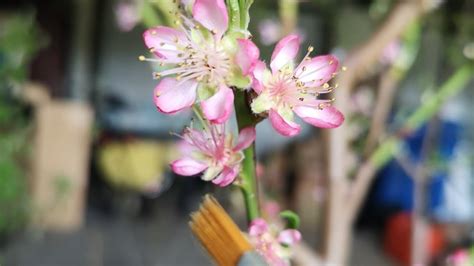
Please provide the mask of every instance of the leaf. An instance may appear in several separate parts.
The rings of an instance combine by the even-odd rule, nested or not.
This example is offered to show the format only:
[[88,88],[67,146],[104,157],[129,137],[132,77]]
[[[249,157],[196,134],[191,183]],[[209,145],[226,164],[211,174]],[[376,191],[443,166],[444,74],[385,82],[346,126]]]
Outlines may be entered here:
[[280,212],[280,217],[281,217],[287,221],[286,227],[292,229],[296,229],[299,227],[300,223],[300,219],[298,215],[292,211],[288,210],[287,210]]

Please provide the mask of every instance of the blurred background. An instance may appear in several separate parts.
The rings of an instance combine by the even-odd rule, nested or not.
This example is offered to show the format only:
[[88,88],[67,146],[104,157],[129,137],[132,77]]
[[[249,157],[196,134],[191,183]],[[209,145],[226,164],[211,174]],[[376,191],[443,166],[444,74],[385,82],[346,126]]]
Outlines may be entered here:
[[[250,29],[264,59],[268,62],[275,43],[288,33],[302,34],[305,46],[313,45],[317,54],[334,53],[345,65],[337,77],[336,102],[347,118],[344,126],[336,130],[320,130],[307,126],[299,137],[290,139],[279,136],[265,121],[257,126],[257,146],[262,208],[270,219],[281,210],[290,208],[300,215],[304,243],[296,249],[295,265],[474,265],[474,116],[473,112],[474,2],[467,0],[445,1],[435,0],[256,0],[252,6]],[[214,193],[233,217],[245,229],[245,212],[240,192],[234,188],[217,189],[195,177],[174,176],[167,165],[175,156],[175,137],[168,132],[180,132],[189,121],[191,112],[168,117],[157,112],[151,96],[157,81],[152,78],[152,66],[136,59],[147,52],[140,35],[147,27],[172,24],[172,12],[180,1],[166,0],[3,0],[0,4],[0,265],[211,265],[210,261],[188,228],[189,213],[196,209],[204,193]]]

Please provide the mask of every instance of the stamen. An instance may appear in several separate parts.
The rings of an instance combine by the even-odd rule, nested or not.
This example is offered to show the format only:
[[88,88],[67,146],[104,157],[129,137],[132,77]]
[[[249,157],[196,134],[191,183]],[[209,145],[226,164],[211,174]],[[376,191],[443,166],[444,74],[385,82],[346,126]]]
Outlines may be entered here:
[[146,57],[142,55],[141,54],[138,58],[139,61],[143,61],[156,62],[160,62],[160,60],[152,58],[146,58]]

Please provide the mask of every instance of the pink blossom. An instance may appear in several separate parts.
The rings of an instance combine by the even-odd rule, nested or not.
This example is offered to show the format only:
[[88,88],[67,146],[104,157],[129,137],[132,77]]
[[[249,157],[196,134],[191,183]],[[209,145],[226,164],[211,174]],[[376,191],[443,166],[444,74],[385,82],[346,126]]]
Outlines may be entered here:
[[301,240],[301,235],[299,231],[294,229],[286,229],[278,233],[278,230],[269,225],[266,221],[258,217],[257,219],[253,220],[249,228],[249,233],[252,243],[256,249],[269,265],[276,266],[289,266],[289,259],[291,255],[290,250],[289,250],[291,246],[297,243]]
[[236,144],[234,144],[233,134],[225,132],[225,124],[214,124],[200,131],[190,128],[186,128],[182,136],[183,142],[181,147],[184,157],[171,163],[172,170],[177,174],[185,176],[192,176],[204,172],[201,178],[207,181],[211,181],[215,184],[223,187],[229,185],[234,181],[240,170],[240,164],[244,157],[242,150],[250,146],[255,139],[255,128],[251,127],[246,128],[240,131]]
[[399,40],[397,40],[390,42],[384,49],[381,58],[378,60],[383,64],[387,64],[385,65],[393,64],[397,59],[400,55],[402,49],[401,44]]
[[278,21],[271,19],[266,19],[262,21],[258,24],[258,28],[262,44],[267,45],[273,44],[274,43],[278,40],[281,35],[281,31],[282,27]]
[[338,70],[339,62],[334,56],[330,55],[317,56],[312,58],[309,55],[313,48],[309,47],[308,52],[300,64],[294,67],[293,62],[298,53],[301,39],[296,35],[289,35],[281,40],[276,46],[272,56],[270,65],[271,71],[267,69],[263,62],[257,62],[253,68],[253,88],[259,96],[253,100],[251,107],[254,113],[268,112],[270,122],[277,132],[285,136],[294,136],[300,132],[300,125],[294,122],[294,113],[306,122],[314,126],[324,128],[335,128],[342,124],[344,117],[338,110],[331,105],[332,100],[319,99],[318,95],[329,93],[334,89],[326,82],[332,79]]
[[472,262],[471,261],[470,255],[468,250],[462,249],[458,249],[460,250],[457,250],[447,258],[447,264],[450,266],[462,266],[473,265],[468,263]]
[[223,0],[195,0],[192,9],[193,19],[181,15],[177,22],[180,29],[159,26],[146,30],[143,35],[145,44],[156,57],[152,59],[139,57],[143,60],[156,62],[168,69],[155,73],[155,78],[164,77],[157,86],[154,93],[155,103],[160,112],[169,114],[177,112],[193,105],[199,95],[202,109],[205,117],[213,123],[223,123],[228,119],[232,111],[234,97],[233,92],[229,87],[244,79],[250,83],[250,77],[245,77],[252,69],[259,56],[259,51],[250,40],[224,36],[227,30],[229,21],[227,9]]
[[131,30],[136,26],[139,21],[139,17],[137,8],[135,4],[131,3],[121,2],[116,5],[115,10],[116,19],[119,29],[126,32]]

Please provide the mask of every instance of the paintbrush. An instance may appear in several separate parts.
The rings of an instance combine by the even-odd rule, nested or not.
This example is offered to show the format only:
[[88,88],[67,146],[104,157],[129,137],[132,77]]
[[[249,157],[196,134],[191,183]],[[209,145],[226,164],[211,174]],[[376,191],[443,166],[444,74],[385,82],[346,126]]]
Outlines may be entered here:
[[206,195],[198,211],[191,214],[191,220],[189,224],[195,236],[198,238],[202,245],[217,264],[221,266],[262,266],[267,265],[264,260],[253,248],[251,244],[232,219],[214,197]]

